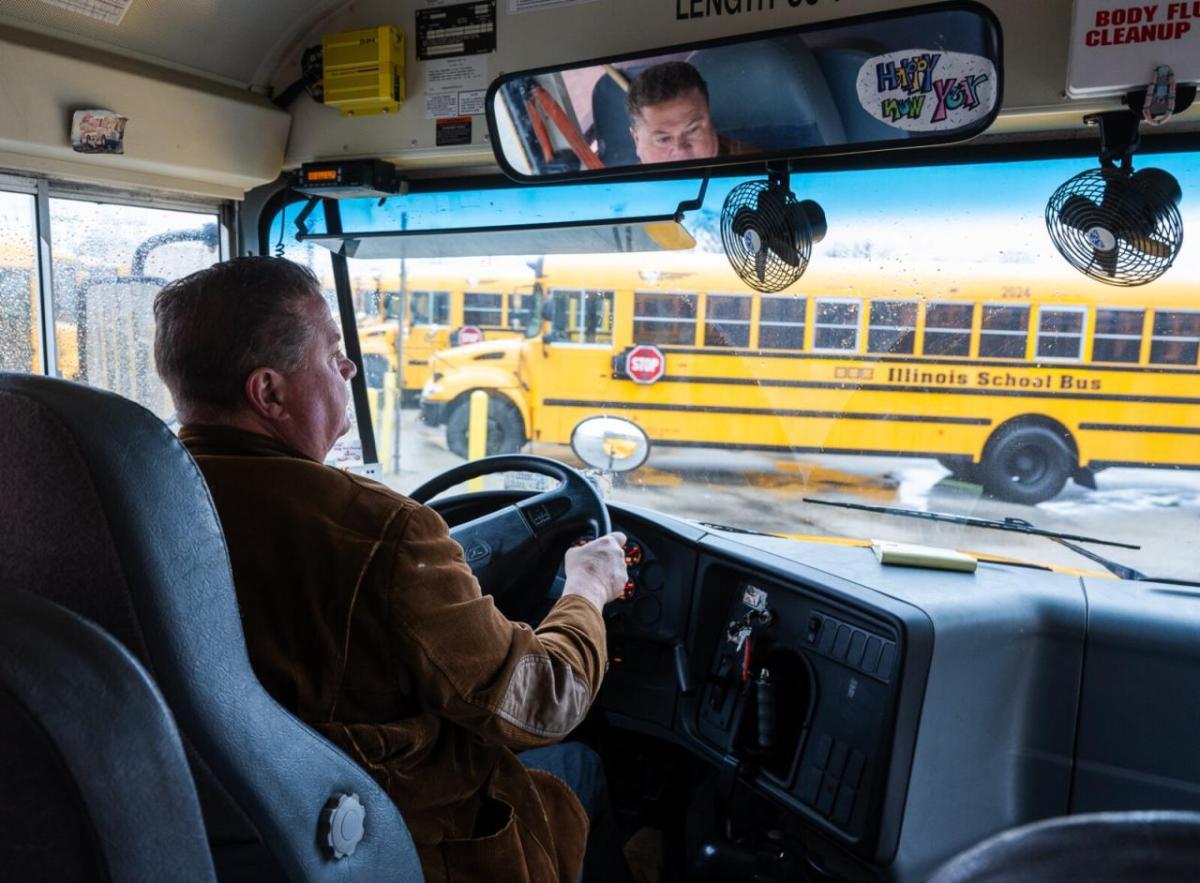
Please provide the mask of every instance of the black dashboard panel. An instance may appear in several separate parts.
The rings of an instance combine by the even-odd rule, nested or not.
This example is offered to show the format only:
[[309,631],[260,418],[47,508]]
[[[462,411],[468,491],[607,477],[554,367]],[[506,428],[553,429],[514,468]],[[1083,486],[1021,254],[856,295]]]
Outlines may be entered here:
[[[919,610],[859,588],[829,575],[741,547],[735,556],[713,548],[713,537],[691,527],[684,537],[658,515],[653,522],[614,507],[614,527],[637,541],[659,578],[643,582],[640,571],[632,599],[610,605],[609,622],[611,666],[600,701],[613,722],[676,741],[790,810],[867,865],[894,853],[906,775],[892,792],[892,818],[884,813],[897,743],[903,669],[914,670],[899,752],[904,771],[911,753],[929,647],[930,626]],[[633,615],[641,598],[653,598],[664,612],[654,621]],[[748,641],[737,643],[736,627],[749,615],[755,620]],[[918,651],[905,659],[913,635]]]

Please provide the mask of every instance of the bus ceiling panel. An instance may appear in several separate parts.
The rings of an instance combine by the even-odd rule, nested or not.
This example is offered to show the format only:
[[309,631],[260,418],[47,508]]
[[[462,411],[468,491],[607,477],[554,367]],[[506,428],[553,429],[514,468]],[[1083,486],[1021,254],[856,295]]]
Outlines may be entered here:
[[[90,54],[88,49],[101,49],[143,62],[203,76],[241,88],[266,85],[262,71],[273,71],[296,38],[336,8],[346,5],[346,0],[206,0],[197,3],[172,0],[108,0],[102,3],[34,0],[5,0],[0,5],[0,23],[81,44],[78,55]],[[73,7],[84,7],[87,11],[78,13]]]
[[[278,177],[290,123],[289,116],[262,98],[99,52],[82,54],[76,45],[0,27],[0,120],[0,166],[15,170],[37,172],[58,178],[123,187],[149,188],[221,198],[241,198],[246,191]],[[123,154],[90,154],[73,151],[66,134],[72,111],[86,108],[107,108],[128,118]]]
[[610,221],[563,223],[434,231],[385,231],[307,234],[298,234],[298,239],[314,243],[350,258],[367,259],[430,258],[459,258],[486,255],[565,254],[603,254],[692,249],[696,245],[692,236],[671,215]]

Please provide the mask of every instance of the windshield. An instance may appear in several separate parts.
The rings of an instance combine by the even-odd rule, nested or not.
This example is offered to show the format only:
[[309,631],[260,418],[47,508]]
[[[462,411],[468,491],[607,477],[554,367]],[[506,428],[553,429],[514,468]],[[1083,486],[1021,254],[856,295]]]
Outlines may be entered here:
[[[348,261],[359,317],[394,323],[398,332],[364,355],[382,368],[368,373],[383,480],[404,492],[461,461],[467,449],[466,399],[477,388],[490,394],[488,450],[522,450],[582,465],[569,443],[577,425],[600,414],[631,420],[650,438],[650,457],[634,471],[612,475],[611,498],[694,520],[772,533],[917,542],[1090,570],[1097,566],[1042,538],[809,505],[805,496],[1031,522],[1039,527],[1141,544],[1140,551],[1112,550],[1114,558],[1152,575],[1188,579],[1200,572],[1200,552],[1190,540],[1200,504],[1196,381],[1200,373],[1200,256],[1186,245],[1165,276],[1146,286],[1122,288],[1092,280],[1067,265],[1046,234],[1046,203],[1059,184],[1096,163],[1080,158],[792,174],[795,197],[820,203],[829,233],[813,245],[809,267],[799,281],[777,294],[759,294],[733,273],[721,247],[721,207],[729,191],[747,178],[713,179],[702,206],[682,221],[697,243],[692,251],[604,255],[541,255],[532,230],[527,255],[445,260]],[[663,215],[699,190],[699,180],[492,189],[340,203],[346,231],[389,230]],[[1136,156],[1136,168],[1162,168],[1179,179],[1184,228],[1200,223],[1200,153]],[[298,243],[277,217],[271,236],[330,283],[329,252]],[[410,311],[382,314],[370,296],[380,290],[399,293]],[[319,210],[308,229],[324,229]]]

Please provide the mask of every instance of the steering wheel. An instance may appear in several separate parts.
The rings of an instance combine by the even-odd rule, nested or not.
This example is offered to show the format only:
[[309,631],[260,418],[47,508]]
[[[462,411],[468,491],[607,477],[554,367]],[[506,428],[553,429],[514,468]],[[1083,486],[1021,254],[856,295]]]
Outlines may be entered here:
[[595,486],[576,469],[549,458],[519,454],[491,456],[468,462],[444,472],[423,484],[409,495],[416,501],[424,504],[442,491],[469,479],[506,471],[526,471],[559,479],[559,486],[452,528],[450,536],[463,547],[466,562],[475,574],[485,592],[499,597],[549,555],[559,556],[570,543],[585,535],[601,536],[611,531],[610,513]]

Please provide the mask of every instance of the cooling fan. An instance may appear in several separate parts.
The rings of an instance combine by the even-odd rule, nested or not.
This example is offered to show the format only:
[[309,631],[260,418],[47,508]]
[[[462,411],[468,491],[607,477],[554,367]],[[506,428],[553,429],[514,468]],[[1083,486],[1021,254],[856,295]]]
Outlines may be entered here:
[[732,189],[724,202],[721,215],[721,238],[726,255],[735,271],[746,284],[759,291],[777,292],[794,283],[804,273],[811,255],[812,244],[824,238],[827,228],[824,212],[816,202],[809,200],[797,201],[783,178],[772,176],[770,180],[745,182]]
[[1130,286],[1145,284],[1158,278],[1170,267],[1180,250],[1183,234],[1182,219],[1177,207],[1181,197],[1180,184],[1167,172],[1154,167],[1134,172],[1127,167],[1106,166],[1075,175],[1059,187],[1049,200],[1046,210],[1047,229],[1056,248],[1069,263],[1089,277],[1111,285]]

